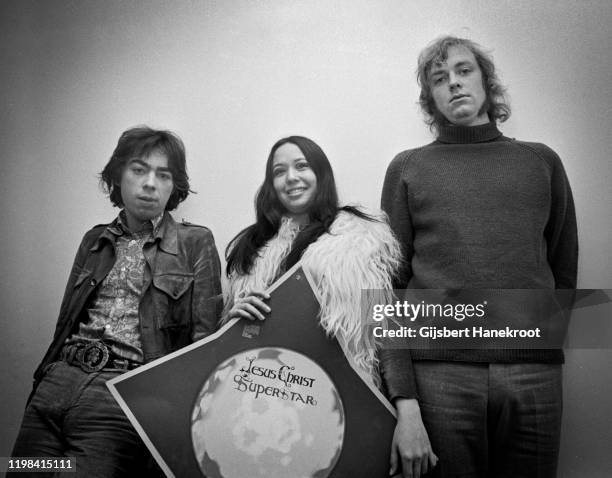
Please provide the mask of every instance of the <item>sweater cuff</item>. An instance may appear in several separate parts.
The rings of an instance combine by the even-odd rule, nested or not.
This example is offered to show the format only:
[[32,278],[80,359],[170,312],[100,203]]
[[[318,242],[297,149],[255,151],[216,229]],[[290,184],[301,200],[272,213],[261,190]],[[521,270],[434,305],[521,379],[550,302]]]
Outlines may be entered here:
[[388,398],[392,402],[399,398],[418,399],[416,383],[414,376],[411,352],[407,349],[382,349],[379,353],[381,376],[386,389]]

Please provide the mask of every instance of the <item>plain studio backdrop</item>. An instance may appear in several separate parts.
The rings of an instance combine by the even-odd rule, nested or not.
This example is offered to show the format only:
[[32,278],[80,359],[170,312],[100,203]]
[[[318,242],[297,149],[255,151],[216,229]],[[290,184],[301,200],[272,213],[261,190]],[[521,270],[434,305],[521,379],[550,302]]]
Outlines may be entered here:
[[[491,49],[504,84],[508,87],[514,115],[501,128],[506,136],[546,143],[561,156],[574,191],[580,236],[579,288],[612,288],[612,268],[610,263],[612,167],[609,156],[612,90],[610,61],[612,5],[608,0],[558,1],[402,1],[398,0],[290,1],[188,1],[0,0],[1,205],[2,256],[0,372],[0,456],[9,455],[31,385],[31,375],[51,340],[65,283],[82,233],[95,224],[109,222],[117,213],[98,187],[97,177],[124,130],[139,123],[174,130],[185,141],[193,194],[174,215],[212,228],[221,255],[231,237],[254,220],[253,197],[264,176],[264,165],[271,145],[281,137],[293,134],[305,135],[319,143],[330,158],[343,202],[378,207],[385,169],[396,153],[433,140],[417,106],[418,90],[414,74],[418,52],[437,36],[448,33],[468,37]],[[609,385],[611,350],[568,350],[564,374],[564,417],[559,476],[570,477],[611,476],[612,460],[608,447],[612,440],[612,392]]]

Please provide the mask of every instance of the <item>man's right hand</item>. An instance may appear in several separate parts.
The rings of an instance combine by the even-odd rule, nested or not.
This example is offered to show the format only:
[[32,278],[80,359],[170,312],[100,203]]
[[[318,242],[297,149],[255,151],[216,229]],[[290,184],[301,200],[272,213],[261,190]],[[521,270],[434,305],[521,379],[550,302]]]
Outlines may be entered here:
[[433,453],[427,432],[423,424],[417,399],[406,399],[400,398],[395,401],[397,412],[397,423],[392,441],[389,476],[400,472],[400,464],[403,478],[419,478],[435,467],[438,460],[437,456]]

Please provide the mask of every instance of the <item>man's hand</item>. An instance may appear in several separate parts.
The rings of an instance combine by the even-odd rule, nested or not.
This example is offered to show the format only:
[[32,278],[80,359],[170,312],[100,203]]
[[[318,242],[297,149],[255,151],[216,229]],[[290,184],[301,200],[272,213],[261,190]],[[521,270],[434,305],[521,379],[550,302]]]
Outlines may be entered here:
[[428,435],[423,424],[417,399],[397,399],[395,403],[397,411],[397,423],[392,442],[389,475],[394,475],[399,472],[400,461],[403,478],[419,478],[436,466],[438,459],[432,450]]

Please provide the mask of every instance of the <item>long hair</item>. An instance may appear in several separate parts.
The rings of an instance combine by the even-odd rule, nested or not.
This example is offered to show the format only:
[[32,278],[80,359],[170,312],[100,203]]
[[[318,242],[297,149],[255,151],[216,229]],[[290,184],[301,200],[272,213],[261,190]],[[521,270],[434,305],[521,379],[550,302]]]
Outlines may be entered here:
[[256,222],[243,230],[229,242],[225,252],[227,263],[226,271],[229,276],[233,272],[248,275],[260,248],[278,232],[282,218],[287,212],[279,200],[273,184],[273,157],[278,148],[287,143],[294,144],[300,149],[317,179],[317,189],[309,213],[310,222],[306,228],[299,233],[285,262],[287,269],[295,264],[308,246],[329,229],[340,210],[345,210],[365,219],[374,220],[372,217],[351,206],[340,207],[332,168],[328,159],[324,152],[314,141],[302,136],[290,136],[277,141],[272,147],[267,160],[264,180],[255,197]]
[[486,97],[483,109],[488,115],[490,120],[502,122],[509,118],[511,111],[506,95],[506,90],[499,80],[492,57],[483,50],[481,46],[471,40],[452,36],[445,36],[437,39],[424,49],[419,56],[417,70],[417,80],[421,89],[419,99],[420,106],[425,115],[425,120],[432,130],[449,123],[448,120],[440,113],[435,104],[430,81],[430,75],[431,69],[434,64],[446,61],[448,57],[448,48],[455,46],[463,46],[473,53],[482,73],[483,85]]
[[120,185],[123,171],[130,160],[136,158],[146,158],[156,151],[167,156],[168,166],[172,174],[174,188],[166,205],[166,210],[170,211],[176,208],[180,202],[184,201],[190,192],[188,175],[186,169],[186,162],[184,145],[180,138],[170,131],[156,130],[146,126],[139,126],[127,130],[122,134],[110,159],[100,174],[100,185],[109,195],[110,201],[114,206],[123,207],[123,202]]

